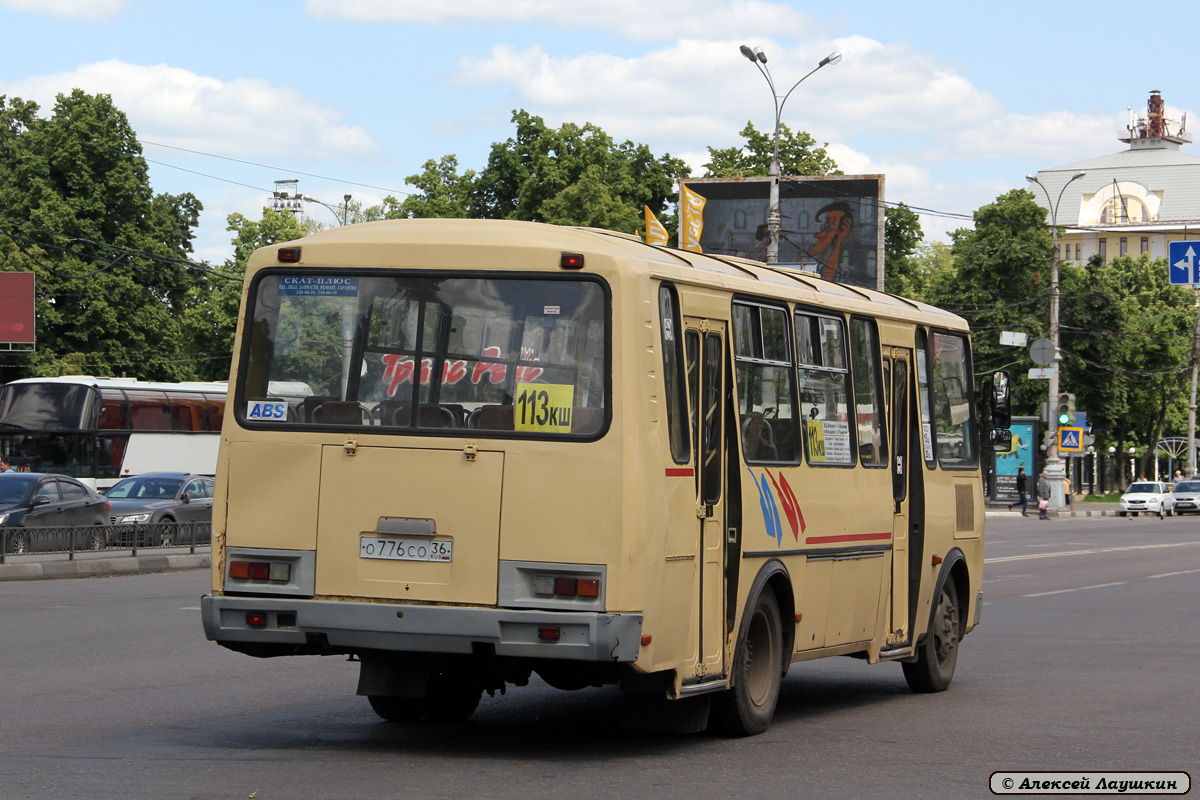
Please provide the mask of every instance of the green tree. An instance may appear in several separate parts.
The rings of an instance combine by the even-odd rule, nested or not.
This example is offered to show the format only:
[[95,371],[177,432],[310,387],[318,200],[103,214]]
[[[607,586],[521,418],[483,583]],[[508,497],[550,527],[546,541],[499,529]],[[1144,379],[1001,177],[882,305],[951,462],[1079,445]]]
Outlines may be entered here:
[[890,293],[906,296],[916,296],[923,288],[920,262],[914,257],[924,238],[918,215],[903,203],[892,207],[887,207],[885,213],[885,290]]
[[[616,226],[631,233],[645,204],[657,213],[678,199],[676,189],[679,179],[691,174],[684,161],[667,155],[655,157],[647,146],[628,141],[618,144],[596,125],[566,123],[556,130],[547,126],[541,118],[519,109],[512,116],[518,130],[513,138],[493,145],[486,168],[475,179],[469,208],[473,217],[549,221],[559,224]],[[602,204],[600,211],[589,206],[593,201]]]
[[457,156],[447,154],[438,161],[431,159],[425,162],[421,173],[407,177],[405,182],[419,190],[398,203],[392,196],[384,200],[384,217],[403,216],[421,218],[468,218],[472,216],[472,196],[475,183],[476,173],[471,169],[459,175]]
[[194,268],[185,262],[192,250],[192,232],[202,206],[192,194],[154,196],[148,181],[148,170],[135,134],[124,115],[107,95],[92,95],[77,90],[58,97],[50,118],[37,117],[38,106],[18,99],[0,103],[0,228],[16,248],[0,250],[0,269],[31,269],[35,272],[38,350],[23,357],[23,364],[0,370],[2,379],[83,371],[101,374],[137,373],[138,377],[174,380],[193,377],[193,365],[179,356],[179,323],[194,276]]
[[300,238],[307,233],[303,224],[294,214],[264,208],[260,219],[256,221],[236,212],[227,217],[227,230],[232,233],[233,257],[220,268],[199,276],[190,291],[187,307],[181,320],[181,339],[187,351],[195,354],[198,378],[208,380],[226,380],[228,376],[247,260],[258,248]]
[[959,229],[952,234],[950,253],[953,263],[953,274],[932,275],[923,288],[926,300],[967,318],[971,322],[976,374],[1006,367],[1013,371],[1013,414],[1038,414],[1047,395],[1045,382],[1028,380],[1024,373],[1026,354],[998,343],[1000,330],[1028,331],[1031,340],[1047,333],[1050,280],[1051,233],[1045,223],[1047,211],[1036,203],[1031,192],[1016,188],[975,212],[975,229]]
[[[708,147],[710,160],[706,167],[705,177],[769,176],[774,147],[774,134],[758,131],[750,121],[740,134],[746,142],[742,145],[725,148]],[[781,176],[837,175],[842,173],[825,149],[826,145],[817,148],[815,139],[807,132],[799,131],[793,133],[786,124],[781,123],[779,127],[779,156]]]
[[1098,433],[1097,444],[1106,449],[1111,445],[1122,453],[1130,443],[1147,450],[1140,468],[1148,474],[1155,444],[1165,435],[1184,433],[1195,317],[1194,295],[1181,287],[1169,285],[1167,261],[1144,256],[1117,258],[1106,264],[1097,256],[1083,269],[1067,268],[1062,279],[1061,348],[1064,357],[1062,391],[1076,393],[1077,409],[1085,410]]

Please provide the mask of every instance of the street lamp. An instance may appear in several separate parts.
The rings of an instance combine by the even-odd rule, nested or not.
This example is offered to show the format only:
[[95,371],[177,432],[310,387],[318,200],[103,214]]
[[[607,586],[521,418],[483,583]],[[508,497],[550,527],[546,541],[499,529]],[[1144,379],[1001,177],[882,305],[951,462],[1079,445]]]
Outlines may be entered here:
[[348,224],[349,203],[352,195],[346,193],[343,198],[344,204],[341,210],[334,206],[309,196],[303,196],[301,199],[307,202],[318,204],[323,206],[330,210],[338,221],[341,226]]
[[741,45],[740,52],[758,68],[771,88],[775,110],[774,144],[770,172],[770,204],[768,218],[768,230],[767,263],[772,264],[778,263],[778,248],[781,219],[779,211],[779,181],[780,177],[779,150],[779,138],[782,109],[793,91],[807,78],[826,65],[838,63],[842,57],[841,52],[835,51],[820,61],[817,66],[797,81],[781,100],[779,96],[767,65],[767,56],[761,48]]
[[1051,216],[1052,250],[1051,265],[1050,312],[1050,339],[1053,349],[1053,361],[1049,379],[1047,411],[1049,442],[1045,467],[1051,480],[1052,492],[1049,505],[1052,510],[1061,510],[1066,506],[1061,483],[1065,477],[1065,466],[1057,451],[1057,433],[1056,402],[1059,391],[1059,375],[1061,364],[1059,321],[1059,259],[1057,211],[1066,187],[1076,180],[1084,177],[1086,173],[1081,171],[1074,174],[1061,188],[1057,200],[1051,202],[1049,191],[1034,174],[1027,175],[1026,180],[1039,186],[1045,194]]

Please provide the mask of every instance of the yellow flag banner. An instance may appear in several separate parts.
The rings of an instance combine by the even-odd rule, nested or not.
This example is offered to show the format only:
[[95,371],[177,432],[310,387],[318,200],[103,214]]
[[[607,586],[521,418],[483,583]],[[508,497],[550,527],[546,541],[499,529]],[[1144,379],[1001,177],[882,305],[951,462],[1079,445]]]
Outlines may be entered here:
[[649,207],[644,205],[644,211],[646,230],[646,242],[651,245],[660,246],[668,246],[668,235],[665,228],[656,217]]
[[683,249],[696,252],[703,252],[700,243],[700,239],[703,229],[703,210],[707,200],[681,183],[681,220],[680,233]]

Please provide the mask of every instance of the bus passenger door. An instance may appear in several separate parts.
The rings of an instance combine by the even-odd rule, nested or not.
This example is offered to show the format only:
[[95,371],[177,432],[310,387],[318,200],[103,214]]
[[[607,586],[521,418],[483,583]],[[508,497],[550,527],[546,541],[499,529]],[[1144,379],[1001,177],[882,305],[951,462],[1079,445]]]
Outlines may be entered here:
[[697,572],[698,586],[696,591],[700,654],[697,677],[723,674],[725,647],[725,493],[726,459],[724,421],[725,405],[725,323],[701,319],[685,318],[685,354],[688,368],[690,413],[693,423],[693,439],[695,458],[700,568]]
[[911,350],[904,348],[890,348],[890,358],[884,357],[885,375],[890,376],[890,381],[885,379],[889,400],[889,429],[891,437],[891,470],[894,506],[890,619],[886,643],[890,646],[903,644],[910,637],[907,630],[908,610],[908,526],[909,506],[907,493],[908,471],[911,467],[909,450],[911,417],[909,384],[910,378]]

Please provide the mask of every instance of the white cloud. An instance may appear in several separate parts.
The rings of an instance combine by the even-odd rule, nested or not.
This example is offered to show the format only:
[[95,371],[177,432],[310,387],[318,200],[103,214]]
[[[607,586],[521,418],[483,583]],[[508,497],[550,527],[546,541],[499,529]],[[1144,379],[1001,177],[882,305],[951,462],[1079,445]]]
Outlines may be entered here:
[[9,10],[48,14],[59,18],[75,18],[93,21],[104,21],[117,16],[127,8],[128,4],[127,0],[0,0],[0,7]]
[[766,31],[783,36],[812,35],[819,25],[814,18],[787,5],[756,0],[658,0],[650,4],[637,0],[576,0],[570,3],[559,0],[459,0],[451,3],[444,0],[306,0],[306,12],[315,19],[375,23],[410,23],[442,25],[513,23],[545,23],[559,27],[601,29],[633,39],[668,39],[697,36],[751,36]]
[[0,85],[0,92],[38,102],[48,114],[56,95],[78,88],[90,93],[109,93],[142,139],[209,153],[228,153],[243,157],[299,157],[329,161],[376,157],[379,149],[369,134],[359,126],[342,124],[343,112],[310,100],[294,89],[274,87],[262,79],[243,78],[226,81],[163,65],[146,66],[129,64],[115,59],[86,65],[72,72],[33,77]]

